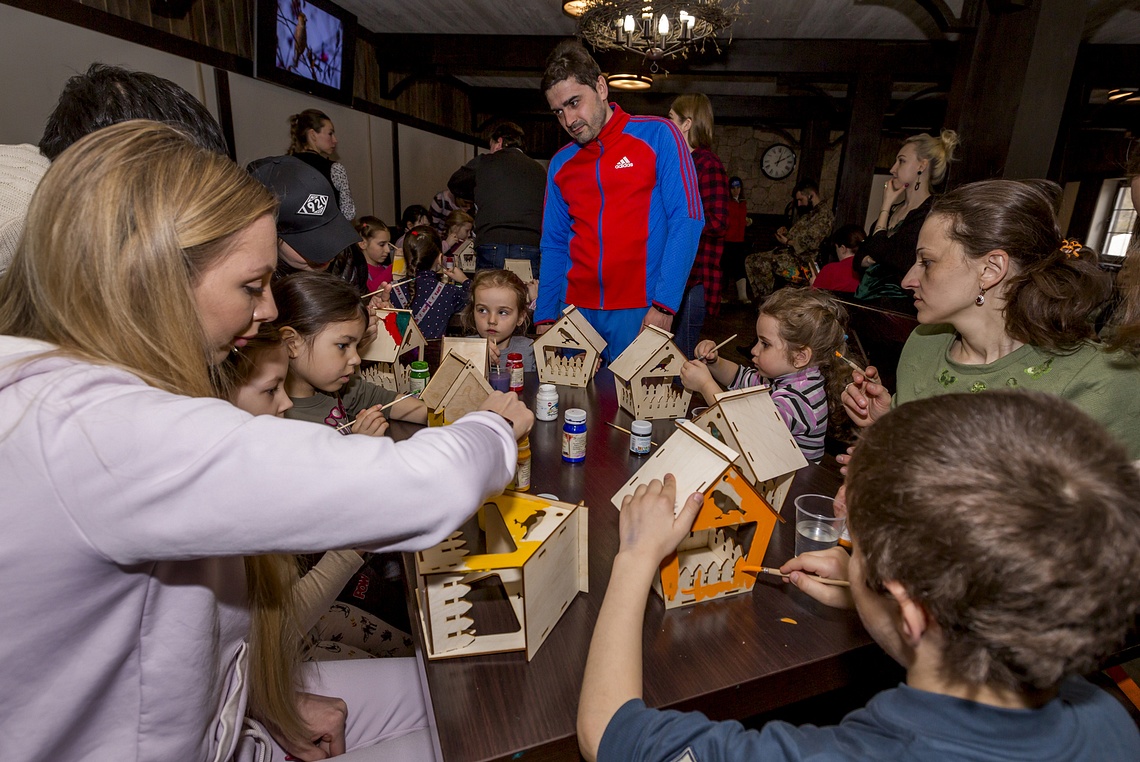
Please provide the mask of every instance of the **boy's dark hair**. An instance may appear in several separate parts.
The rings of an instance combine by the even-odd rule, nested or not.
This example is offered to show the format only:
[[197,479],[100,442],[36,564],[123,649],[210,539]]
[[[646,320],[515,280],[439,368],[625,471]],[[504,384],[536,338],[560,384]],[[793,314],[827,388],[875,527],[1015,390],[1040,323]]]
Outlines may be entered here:
[[405,232],[409,229],[409,225],[414,226],[416,222],[420,217],[429,218],[430,214],[428,209],[421,205],[410,205],[404,209],[401,219],[401,231]]
[[86,135],[113,124],[136,119],[144,119],[166,123],[180,129],[193,141],[203,148],[222,154],[228,154],[226,141],[217,122],[202,103],[179,85],[156,75],[93,62],[84,74],[73,76],[67,81],[54,109],[48,118],[38,146],[44,156],[52,161],[73,143]]
[[502,139],[502,148],[515,147],[522,148],[524,144],[525,132],[518,124],[508,121],[504,121],[494,126],[487,134],[487,142],[492,144]]
[[368,314],[358,289],[335,275],[325,272],[300,271],[284,277],[273,284],[273,294],[278,310],[278,316],[273,325],[280,329],[288,325],[308,343],[329,324],[361,319],[367,324]]
[[596,86],[598,77],[602,75],[600,67],[581,43],[576,40],[565,40],[557,45],[548,57],[541,83],[541,89],[544,94],[559,82],[572,78],[579,83],[592,88]]
[[1032,691],[1050,689],[1067,676],[1091,671],[1125,638],[1140,604],[1140,478],[1121,443],[1073,405],[1055,396],[1013,390],[940,396],[903,404],[867,430],[856,447],[846,480],[850,530],[865,561],[867,584],[874,589],[894,579],[925,608],[943,631],[943,666],[948,676],[973,684]]

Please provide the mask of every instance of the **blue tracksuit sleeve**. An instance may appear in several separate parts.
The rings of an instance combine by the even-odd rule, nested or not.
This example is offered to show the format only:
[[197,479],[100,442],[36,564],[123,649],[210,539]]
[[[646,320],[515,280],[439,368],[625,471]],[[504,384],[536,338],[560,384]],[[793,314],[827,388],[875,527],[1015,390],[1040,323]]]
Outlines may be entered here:
[[560,305],[565,296],[567,285],[567,277],[570,267],[569,244],[571,229],[569,208],[554,178],[557,171],[562,164],[556,154],[548,172],[540,248],[542,253],[537,301],[533,319],[536,324],[558,320]]
[[667,131],[662,129],[656,146],[658,189],[668,223],[667,237],[660,266],[655,273],[649,272],[648,292],[651,302],[675,312],[679,309],[687,280],[695,258],[704,222],[703,207],[694,163],[684,138],[673,124],[666,122]]

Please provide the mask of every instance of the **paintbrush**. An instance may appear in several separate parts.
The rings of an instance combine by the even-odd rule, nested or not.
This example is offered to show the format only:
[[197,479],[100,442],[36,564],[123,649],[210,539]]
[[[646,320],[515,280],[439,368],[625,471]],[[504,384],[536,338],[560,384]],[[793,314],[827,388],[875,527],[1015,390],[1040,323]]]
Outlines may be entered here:
[[855,371],[857,371],[862,374],[865,374],[865,370],[853,361],[837,350],[835,352],[835,356],[851,367]]
[[[742,571],[757,573],[761,573],[788,579],[789,575],[783,573],[777,568],[759,566],[741,566]],[[827,585],[843,587],[850,587],[850,582],[846,580],[836,580],[824,578],[801,571],[800,573],[804,574],[818,582]]]
[[[402,396],[380,407],[379,410],[383,411],[396,404],[408,398],[416,396],[414,394],[410,393]],[[358,420],[353,418],[353,420],[341,425],[336,428],[338,432],[353,425]]]
[[713,353],[718,351],[731,341],[737,338],[738,334],[734,334],[727,339],[723,341],[707,352],[700,358],[701,361],[707,361],[709,356]]
[[413,278],[407,278],[402,280],[388,285],[369,293],[362,295],[361,299],[367,299],[372,296],[380,293],[386,288],[391,290],[415,279]]
[[[606,424],[615,429],[619,431],[633,436],[633,432],[628,429],[624,428],[613,423],[607,421]],[[659,443],[651,441],[651,446],[658,446]]]

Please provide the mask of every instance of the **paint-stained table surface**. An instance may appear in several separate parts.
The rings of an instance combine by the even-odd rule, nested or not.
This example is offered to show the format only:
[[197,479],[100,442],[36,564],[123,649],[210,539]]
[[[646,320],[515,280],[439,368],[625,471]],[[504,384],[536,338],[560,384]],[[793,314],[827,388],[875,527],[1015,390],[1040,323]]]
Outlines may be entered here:
[[[632,418],[618,408],[612,375],[603,369],[585,390],[559,386],[560,412],[574,406],[586,410],[588,418],[587,454],[585,464],[565,465],[559,456],[562,421],[536,422],[530,437],[533,454],[532,493],[551,493],[568,502],[584,501],[589,510],[589,593],[576,597],[531,663],[520,652],[423,662],[439,746],[444,762],[472,762],[522,757],[527,760],[576,759],[575,716],[586,654],[618,545],[618,514],[610,499],[646,459],[628,453],[629,436],[604,424],[608,420],[628,429]],[[761,576],[751,593],[668,611],[652,593],[644,621],[644,697],[649,706],[701,711],[715,719],[742,718],[772,710],[859,681],[880,663],[877,649],[853,612],[824,608],[780,579]],[[763,563],[777,567],[792,555],[794,544],[794,496],[808,492],[834,494],[840,484],[838,469],[830,457],[821,465],[810,465],[798,473],[782,512],[788,522],[777,525]],[[663,442],[675,428],[673,421],[654,421],[654,441]],[[533,405],[538,376],[529,373],[524,398]],[[423,634],[417,621],[412,621],[418,652],[423,660]],[[414,427],[396,424],[393,433],[398,437],[410,435]]]

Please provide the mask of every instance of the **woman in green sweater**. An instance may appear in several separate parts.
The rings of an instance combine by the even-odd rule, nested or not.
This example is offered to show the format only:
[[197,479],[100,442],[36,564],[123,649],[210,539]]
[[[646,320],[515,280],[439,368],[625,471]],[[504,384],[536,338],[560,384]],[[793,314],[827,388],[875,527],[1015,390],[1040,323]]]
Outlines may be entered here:
[[1004,388],[1030,389],[1056,394],[1078,405],[1128,446],[1134,458],[1140,458],[1140,367],[1131,356],[1108,352],[1097,342],[1094,321],[1111,293],[1110,278],[1097,266],[1095,253],[1061,237],[1054,208],[1060,189],[1050,182],[993,180],[965,185],[937,199],[919,235],[915,263],[901,284],[913,293],[920,326],[909,338],[898,364],[898,390],[892,400],[873,366],[855,376],[842,395],[845,408],[856,425],[869,426],[894,405],[946,393]]

